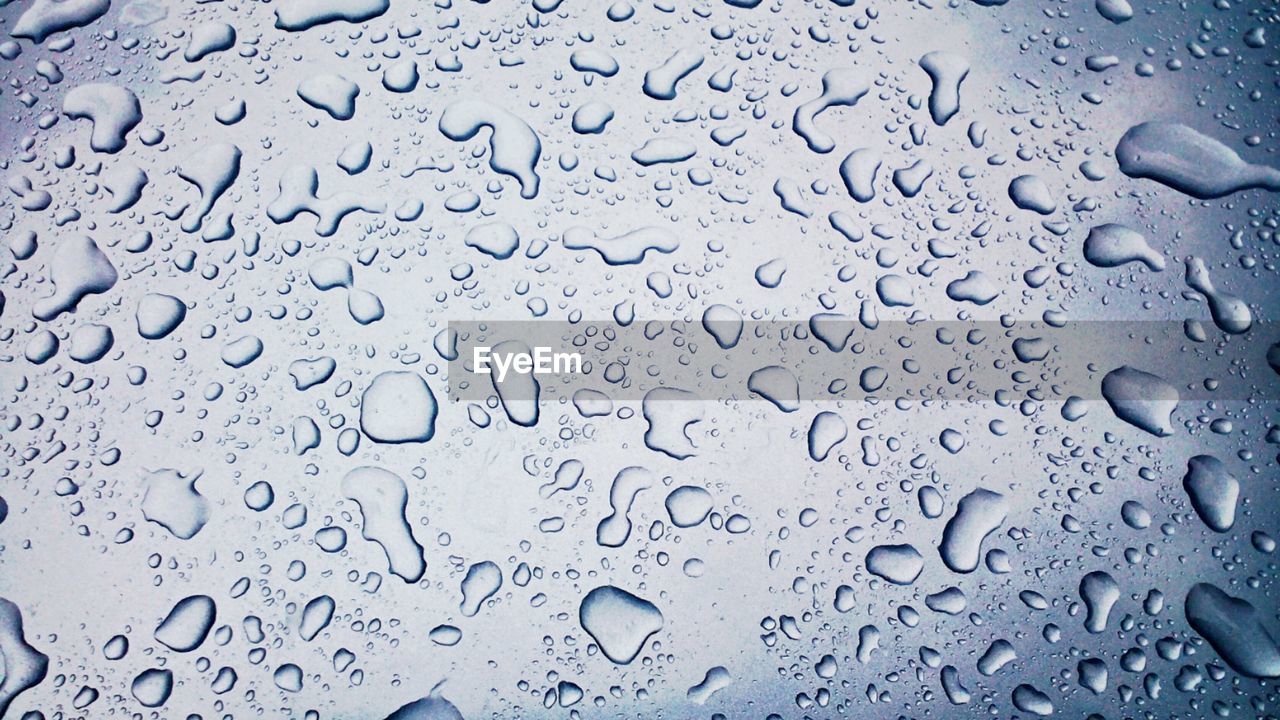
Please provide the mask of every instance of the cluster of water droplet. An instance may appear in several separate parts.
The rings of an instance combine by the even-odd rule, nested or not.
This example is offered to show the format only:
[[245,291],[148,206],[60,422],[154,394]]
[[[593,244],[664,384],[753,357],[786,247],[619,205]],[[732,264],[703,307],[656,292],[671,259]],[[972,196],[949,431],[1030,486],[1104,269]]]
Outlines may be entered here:
[[[0,5],[4,194],[0,219],[0,717],[308,718],[653,717],[1280,717],[1276,558],[1280,348],[1269,321],[1279,306],[1280,64],[1270,38],[1280,16],[1275,2],[760,0],[517,0],[286,0],[169,5],[159,0],[34,0]],[[495,379],[474,397],[457,393],[462,322],[557,322],[564,342],[601,357],[573,377]]]

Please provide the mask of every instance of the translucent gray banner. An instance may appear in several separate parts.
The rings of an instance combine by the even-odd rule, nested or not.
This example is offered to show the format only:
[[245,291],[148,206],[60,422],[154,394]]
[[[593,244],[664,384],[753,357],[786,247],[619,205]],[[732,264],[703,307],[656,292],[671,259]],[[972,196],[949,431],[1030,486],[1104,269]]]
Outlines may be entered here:
[[741,321],[734,313],[709,313],[700,320],[543,322],[539,321],[452,321],[436,340],[437,349],[449,360],[448,391],[452,400],[481,401],[497,395],[505,402],[570,397],[576,402],[637,400],[658,387],[687,391],[677,399],[721,401],[769,400],[780,406],[806,401],[869,400],[1000,402],[1104,399],[1104,379],[1114,370],[1128,368],[1114,377],[1145,378],[1130,391],[1152,396],[1135,400],[1160,401],[1172,395],[1181,400],[1258,401],[1280,399],[1280,348],[1268,326],[1256,324],[1246,334],[1223,334],[1210,321],[1075,321],[1062,323],[977,321],[868,322],[832,313],[790,322]]

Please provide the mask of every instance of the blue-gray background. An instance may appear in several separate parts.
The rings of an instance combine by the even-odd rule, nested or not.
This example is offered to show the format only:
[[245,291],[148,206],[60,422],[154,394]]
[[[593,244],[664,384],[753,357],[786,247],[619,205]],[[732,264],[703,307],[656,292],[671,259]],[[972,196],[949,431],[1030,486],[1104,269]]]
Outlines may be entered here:
[[[6,717],[108,717],[114,715],[381,718],[439,688],[419,710],[479,717],[931,717],[1026,716],[1045,708],[1014,689],[1027,684],[1064,717],[1274,716],[1275,684],[1240,675],[1189,627],[1182,604],[1194,583],[1211,583],[1255,606],[1262,627],[1246,647],[1276,668],[1276,405],[1264,349],[1278,338],[1225,336],[1185,277],[1185,260],[1201,258],[1216,288],[1246,302],[1259,334],[1276,315],[1277,194],[1254,188],[1204,202],[1117,169],[1116,142],[1137,122],[1177,122],[1224,143],[1248,162],[1277,166],[1280,71],[1275,2],[1135,2],[1130,20],[1112,23],[1090,2],[765,1],[750,9],[721,2],[389,2],[319,0],[191,3],[17,1],[0,8],[4,194],[0,201],[0,424],[0,594],[20,610],[26,642],[49,660],[44,679],[16,697]],[[620,392],[599,416],[558,395],[525,427],[494,396],[456,401],[447,392],[449,322],[617,319],[679,324],[699,348],[679,357],[709,367],[725,360],[700,321],[715,304],[749,321],[806,325],[815,313],[874,314],[881,321],[1200,321],[1206,339],[1151,358],[1142,339],[1086,345],[1096,378],[1130,362],[1183,391],[1164,438],[1123,421],[1094,393],[1052,387],[952,403],[918,401],[907,367],[885,364],[899,392],[866,399],[806,398],[797,410],[717,396],[694,401],[683,460],[650,441],[641,396]],[[630,664],[613,663],[579,621],[584,595],[609,584],[654,604],[663,621]],[[981,487],[1005,496],[1007,516],[981,547],[1008,553],[1008,573],[949,571],[936,549],[960,499]],[[408,493],[403,518],[426,563],[420,580],[406,583],[369,530],[369,491],[343,482],[364,465],[394,472]],[[34,309],[55,291],[57,249],[87,235],[119,274],[115,283],[50,320]],[[143,116],[114,153],[91,147],[91,121],[64,113],[69,92],[95,82],[129,89]],[[1192,456],[1214,455],[1241,486],[1234,525],[1214,533],[1193,510],[1182,480]],[[823,74],[841,67],[860,75],[870,91],[816,117],[835,149],[815,153],[793,129],[796,108],[820,95]],[[1081,255],[1089,229],[1107,222],[1137,229],[1166,266],[1096,267]],[[156,628],[180,599],[196,594],[217,604],[213,630],[194,651],[178,652],[157,639]],[[676,242],[621,266],[563,240],[572,227],[609,239],[650,226]],[[958,113],[941,126],[929,116],[930,79],[918,61],[935,50],[967,60]],[[242,154],[235,180],[193,231],[201,191],[182,176],[211,166],[208,149],[229,144]],[[295,166],[315,168],[319,192],[301,200],[328,215],[362,205],[332,228],[270,210]],[[615,475],[636,465],[652,480],[624,513],[633,527],[619,547],[599,542]],[[889,543],[915,546],[924,570],[910,585],[893,585],[867,571],[867,551]],[[1098,570],[1114,578],[1120,594],[1104,632],[1086,632],[1080,579]],[[838,168],[854,148],[873,148],[885,158],[870,202],[851,199]],[[138,305],[155,293],[180,299],[186,318],[163,339],[141,337]],[[26,12],[56,12],[65,4],[88,22],[35,42],[7,37]],[[536,194],[489,164],[496,151],[522,152],[521,127],[538,136]],[[517,137],[453,139],[441,130],[442,116],[471,104]],[[663,501],[679,485],[706,489],[713,516],[695,527],[676,528]],[[703,58],[667,100],[644,91],[645,75],[679,51]],[[462,611],[462,579],[485,562],[501,571],[502,585],[472,615]],[[861,322],[846,355],[852,386],[890,336]],[[281,30],[276,12],[363,7],[365,19]],[[350,120],[303,100],[302,84],[357,86]],[[1015,206],[1007,187],[1022,174],[1041,178],[1056,206],[1047,216]],[[497,222],[514,228],[520,244],[505,260],[467,243],[468,232]],[[413,373],[432,391],[435,413],[398,384],[371,408],[370,387],[387,372]],[[93,363],[74,359],[75,330],[90,323],[112,328],[113,346]],[[819,412],[840,417],[847,437],[819,461],[807,441]],[[171,670],[174,684],[157,709],[143,708],[134,679],[148,669]],[[976,270],[1000,292],[984,306],[951,298],[946,287]],[[303,606],[324,595],[333,600],[334,618],[311,641],[299,636]],[[695,153],[682,161],[642,165],[631,154],[659,137]],[[587,103],[604,103],[614,116],[600,134],[575,131],[572,118]],[[1101,695],[1078,684],[1079,660],[1101,658],[1110,678]],[[332,358],[329,379],[299,390],[295,361]],[[890,175],[923,159],[934,172],[910,198]],[[967,600],[956,616],[928,609],[923,597],[956,586]],[[560,493],[539,492],[569,460],[581,462],[582,482]],[[999,639],[1018,657],[988,677],[976,662]],[[1242,376],[1259,390],[1213,399],[1212,379]],[[715,667],[732,679],[698,705],[690,692]],[[889,274],[911,289],[910,304],[888,303],[876,283]],[[120,176],[147,175],[139,199],[119,210]],[[188,61],[189,50],[231,27],[227,47]],[[770,358],[725,362],[741,386]],[[943,692],[939,665],[954,666],[969,698]],[[156,519],[207,517],[187,540]],[[830,213],[845,212],[862,231],[857,242],[832,229]],[[262,481],[272,488],[271,506],[253,510],[245,493]],[[781,206],[779,180],[799,188],[798,212]],[[129,639],[128,654],[108,660],[103,649],[118,634]],[[776,288],[756,277],[769,262],[786,270]],[[941,514],[922,512],[923,486],[941,496]],[[262,352],[241,366],[243,337],[258,338]],[[367,169],[340,168],[368,142]],[[327,526],[346,531],[342,550],[322,541]],[[1150,520],[1121,518],[1125,502],[1139,502]],[[1085,396],[1086,415],[1062,411],[1070,394]],[[1114,55],[1115,66],[1091,72],[1086,58]],[[6,668],[19,635],[5,620]],[[1166,599],[1154,615],[1142,606],[1154,589]],[[195,477],[196,501],[174,479]],[[661,378],[662,362],[631,370]]]

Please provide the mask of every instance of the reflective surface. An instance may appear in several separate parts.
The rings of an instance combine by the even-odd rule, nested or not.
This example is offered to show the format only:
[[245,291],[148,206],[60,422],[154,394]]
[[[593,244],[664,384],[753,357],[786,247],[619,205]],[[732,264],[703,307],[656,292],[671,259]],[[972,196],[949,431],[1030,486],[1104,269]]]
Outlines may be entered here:
[[[1276,575],[1279,334],[1274,329],[1280,188],[1275,2],[936,2],[753,0],[636,3],[323,0],[166,4],[152,0],[34,0],[0,7],[6,192],[0,200],[0,715],[6,718],[963,717],[1276,717],[1280,651]],[[583,371],[492,383],[467,362],[474,344],[524,348],[539,342],[588,357]]]

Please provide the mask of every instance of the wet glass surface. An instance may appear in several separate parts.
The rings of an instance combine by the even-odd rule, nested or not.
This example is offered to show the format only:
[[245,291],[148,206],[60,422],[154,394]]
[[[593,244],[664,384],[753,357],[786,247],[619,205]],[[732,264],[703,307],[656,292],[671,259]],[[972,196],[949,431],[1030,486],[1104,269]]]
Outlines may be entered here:
[[[14,0],[0,6],[1,162],[0,222],[0,718],[769,718],[1276,718],[1280,652],[1276,562],[1280,336],[1275,327],[1280,214],[1280,7],[1274,1],[808,0],[506,1],[294,0],[169,3],[152,0]],[[577,352],[583,365],[507,377],[478,373],[476,350]]]

